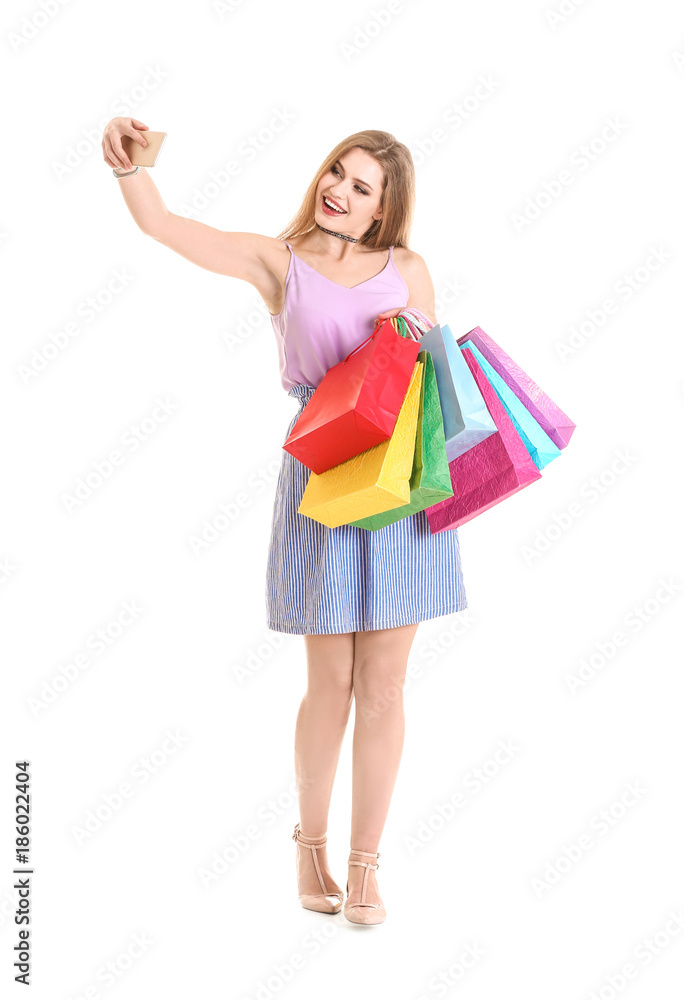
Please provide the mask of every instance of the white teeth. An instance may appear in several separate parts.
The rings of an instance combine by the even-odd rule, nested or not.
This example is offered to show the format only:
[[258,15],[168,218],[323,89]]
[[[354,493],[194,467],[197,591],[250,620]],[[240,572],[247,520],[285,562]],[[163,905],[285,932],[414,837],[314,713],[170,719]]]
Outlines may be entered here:
[[332,203],[330,201],[327,197],[328,196],[324,196],[324,202],[331,208],[336,211],[340,214],[345,214],[345,213]]

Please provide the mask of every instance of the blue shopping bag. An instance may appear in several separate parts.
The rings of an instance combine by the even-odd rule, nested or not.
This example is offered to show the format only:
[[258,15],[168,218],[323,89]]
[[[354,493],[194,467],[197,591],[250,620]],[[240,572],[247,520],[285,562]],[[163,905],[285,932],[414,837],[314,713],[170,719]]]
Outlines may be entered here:
[[511,419],[531,458],[541,472],[550,462],[561,454],[560,450],[505,381],[484,357],[475,344],[467,338],[459,341],[459,348],[467,347],[473,352],[488,381],[492,386]]
[[429,351],[433,360],[446,441],[447,460],[451,461],[491,435],[497,433],[497,428],[489,412],[475,380],[448,325],[437,324],[421,337],[421,347]]

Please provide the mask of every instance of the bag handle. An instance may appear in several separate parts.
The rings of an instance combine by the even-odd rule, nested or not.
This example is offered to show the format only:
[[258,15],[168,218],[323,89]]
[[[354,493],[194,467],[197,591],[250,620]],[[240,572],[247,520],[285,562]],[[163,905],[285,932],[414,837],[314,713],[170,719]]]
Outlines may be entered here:
[[407,331],[408,335],[410,335],[413,340],[420,341],[420,334],[422,333],[414,323],[411,317],[408,317],[402,314],[399,314],[396,319],[401,322]]
[[342,365],[346,363],[349,357],[363,346],[374,337],[377,331],[377,325],[372,333],[359,344],[346,356],[342,362]]
[[412,339],[417,341],[420,339],[416,332],[416,328],[410,318],[403,315],[403,312],[394,317],[390,317],[390,321],[398,334],[408,339]]
[[[418,340],[410,326],[403,316],[400,315],[396,317],[388,317],[398,335],[408,339]],[[379,328],[382,324],[388,320],[383,319],[378,321],[375,325],[373,332],[358,345],[345,357],[342,363],[346,363],[349,358],[354,353],[362,347],[369,341],[373,339]],[[407,332],[405,333],[398,329],[398,322],[399,320]]]
[[434,326],[425,313],[415,307],[405,307],[403,311],[405,313],[411,318],[416,326],[420,329],[422,333],[426,333]]

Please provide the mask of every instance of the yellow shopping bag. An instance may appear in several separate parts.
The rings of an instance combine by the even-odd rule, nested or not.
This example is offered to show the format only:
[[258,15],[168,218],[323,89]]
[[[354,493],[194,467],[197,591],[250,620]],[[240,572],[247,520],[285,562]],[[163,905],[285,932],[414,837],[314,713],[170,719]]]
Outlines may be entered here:
[[298,511],[332,528],[407,504],[410,500],[410,480],[413,464],[424,363],[416,360],[407,391],[390,438],[319,474],[311,472]]

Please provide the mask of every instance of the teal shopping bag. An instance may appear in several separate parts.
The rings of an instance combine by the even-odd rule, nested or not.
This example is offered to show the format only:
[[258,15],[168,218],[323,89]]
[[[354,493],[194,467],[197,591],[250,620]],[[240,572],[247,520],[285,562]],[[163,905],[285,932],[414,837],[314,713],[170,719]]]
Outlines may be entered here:
[[530,456],[539,470],[543,470],[550,462],[561,454],[560,450],[547,434],[518,397],[472,342],[467,339],[462,339],[458,346],[469,348],[475,356],[487,379],[496,392],[521,438]]

